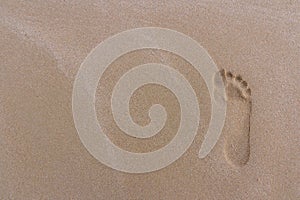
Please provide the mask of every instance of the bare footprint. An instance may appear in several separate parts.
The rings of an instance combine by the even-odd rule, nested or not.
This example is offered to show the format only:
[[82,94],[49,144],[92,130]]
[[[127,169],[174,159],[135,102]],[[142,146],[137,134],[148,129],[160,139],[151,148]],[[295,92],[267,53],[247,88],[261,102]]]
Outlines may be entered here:
[[[231,164],[235,166],[242,166],[246,164],[249,159],[250,153],[250,146],[249,142],[250,136],[250,124],[251,108],[252,104],[251,99],[251,91],[246,81],[244,81],[240,75],[235,75],[230,72],[223,69],[220,73],[226,88],[226,97],[224,98],[227,102],[227,115],[222,135],[223,133],[225,136],[225,140],[224,153],[227,161]],[[216,85],[220,84],[216,81],[221,81],[219,80],[215,80]]]

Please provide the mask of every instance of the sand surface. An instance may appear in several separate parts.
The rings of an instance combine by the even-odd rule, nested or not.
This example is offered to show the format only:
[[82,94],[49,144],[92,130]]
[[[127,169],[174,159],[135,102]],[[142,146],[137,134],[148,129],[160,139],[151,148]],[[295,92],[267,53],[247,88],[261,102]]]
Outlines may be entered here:
[[[185,3],[178,1],[155,3],[148,1],[86,1],[28,1],[0,0],[0,159],[0,199],[266,199],[300,199],[300,134],[300,5],[298,1],[189,1]],[[152,104],[159,103],[165,107],[168,117],[164,128],[154,137],[146,139],[137,139],[124,134],[114,122],[110,105],[112,90],[119,78],[127,71],[135,66],[150,62],[159,62],[175,68],[187,79],[195,90],[200,103],[201,117],[198,133],[193,143],[186,153],[174,163],[158,171],[144,174],[130,174],[117,171],[105,166],[94,158],[81,143],[74,125],[72,113],[72,89],[76,74],[82,62],[91,50],[108,37],[125,30],[145,26],[163,27],[178,31],[190,36],[205,48],[220,69],[226,69],[223,76],[226,86],[228,109],[225,125],[220,139],[210,154],[204,159],[198,159],[198,153],[210,120],[210,97],[203,79],[188,62],[174,54],[158,50],[143,50],[129,53],[116,60],[105,72],[98,86],[96,96],[96,108],[98,120],[107,136],[118,146],[131,152],[144,152],[153,151],[166,145],[174,136],[180,121],[180,106],[173,93],[164,87],[154,84],[150,84],[136,90],[130,101],[130,110],[133,120],[142,126],[149,123],[148,111]]]

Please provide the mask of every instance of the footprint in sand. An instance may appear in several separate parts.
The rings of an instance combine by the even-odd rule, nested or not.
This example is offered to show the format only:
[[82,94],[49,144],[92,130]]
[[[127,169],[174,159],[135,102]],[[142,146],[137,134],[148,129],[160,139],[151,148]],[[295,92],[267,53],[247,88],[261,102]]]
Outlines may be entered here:
[[[251,108],[252,104],[251,99],[251,90],[248,86],[247,82],[243,80],[240,75],[235,75],[230,72],[223,69],[220,73],[226,88],[226,95],[223,99],[227,101],[227,108],[226,119],[222,134],[225,136],[225,140],[224,153],[227,161],[232,165],[241,167],[245,165],[249,159],[250,153],[250,146],[249,142],[250,136],[250,126]],[[218,86],[222,80],[215,79],[215,93],[215,97],[220,97],[217,93],[219,93]]]

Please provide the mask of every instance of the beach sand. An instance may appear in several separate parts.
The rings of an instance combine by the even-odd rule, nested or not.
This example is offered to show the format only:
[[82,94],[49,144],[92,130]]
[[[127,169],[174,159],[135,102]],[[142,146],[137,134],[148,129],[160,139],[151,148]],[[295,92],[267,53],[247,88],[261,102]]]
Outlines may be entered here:
[[[296,1],[190,1],[185,3],[178,1],[156,3],[135,1],[112,1],[108,2],[96,1],[28,1],[0,0],[0,7],[0,131],[0,199],[279,199],[300,199],[300,134],[300,4]],[[189,149],[174,163],[158,171],[141,174],[130,174],[111,169],[94,158],[81,143],[73,120],[72,107],[72,96],[73,84],[79,67],[90,51],[102,41],[115,34],[129,29],[148,26],[168,28],[184,33],[198,42],[205,48],[220,70],[226,87],[227,111],[225,125],[220,138],[213,150],[203,159],[199,159],[198,154],[211,117],[210,98],[207,88],[203,79],[190,63],[178,56],[161,50],[145,50],[135,51],[122,56],[110,65],[99,82],[96,94],[96,109],[98,120],[105,133],[114,144],[126,150],[134,152],[147,152],[156,150],[166,145],[174,137],[180,122],[180,106],[173,93],[163,86],[148,84],[135,91],[130,101],[130,112],[134,121],[143,126],[149,123],[148,111],[151,105],[158,103],[164,106],[168,114],[165,126],[157,135],[146,139],[137,139],[124,134],[115,123],[110,106],[112,90],[116,83],[125,72],[138,65],[151,62],[163,63],[176,69],[188,80],[195,91],[199,104],[201,115],[198,133]]]

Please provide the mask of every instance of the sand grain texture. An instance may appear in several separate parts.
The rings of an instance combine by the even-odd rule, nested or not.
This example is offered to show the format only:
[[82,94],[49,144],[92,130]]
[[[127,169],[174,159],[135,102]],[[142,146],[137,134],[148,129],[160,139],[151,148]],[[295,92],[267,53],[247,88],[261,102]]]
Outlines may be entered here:
[[[158,3],[149,1],[86,1],[28,1],[0,0],[0,159],[0,199],[261,199],[300,199],[299,169],[300,91],[300,5],[298,1],[186,1],[174,1]],[[210,119],[210,98],[204,81],[191,65],[181,58],[168,52],[145,50],[127,54],[115,61],[105,73],[98,86],[96,108],[99,121],[110,139],[116,144],[125,149],[137,152],[145,152],[157,149],[169,142],[178,127],[179,115],[179,105],[173,94],[165,88],[157,85],[148,85],[137,90],[131,99],[130,108],[133,119],[142,126],[150,122],[146,110],[152,105],[158,102],[165,105],[170,117],[161,133],[151,139],[141,141],[127,136],[120,131],[112,119],[110,107],[110,97],[114,84],[123,73],[134,66],[147,62],[159,62],[174,67],[189,80],[200,102],[201,118],[201,126],[193,143],[187,152],[178,160],[171,165],[157,172],[135,175],[119,172],[106,167],[91,156],[81,143],[73,122],[71,102],[73,81],[82,61],[93,48],[106,38],[124,30],[147,26],[153,26],[173,29],[188,35],[200,43],[209,53],[219,68],[230,72],[236,77],[239,73],[251,89],[251,116],[249,138],[235,130],[248,129],[248,101],[235,100],[228,95],[229,109],[223,134],[212,152],[203,160],[198,159],[197,155]]]

